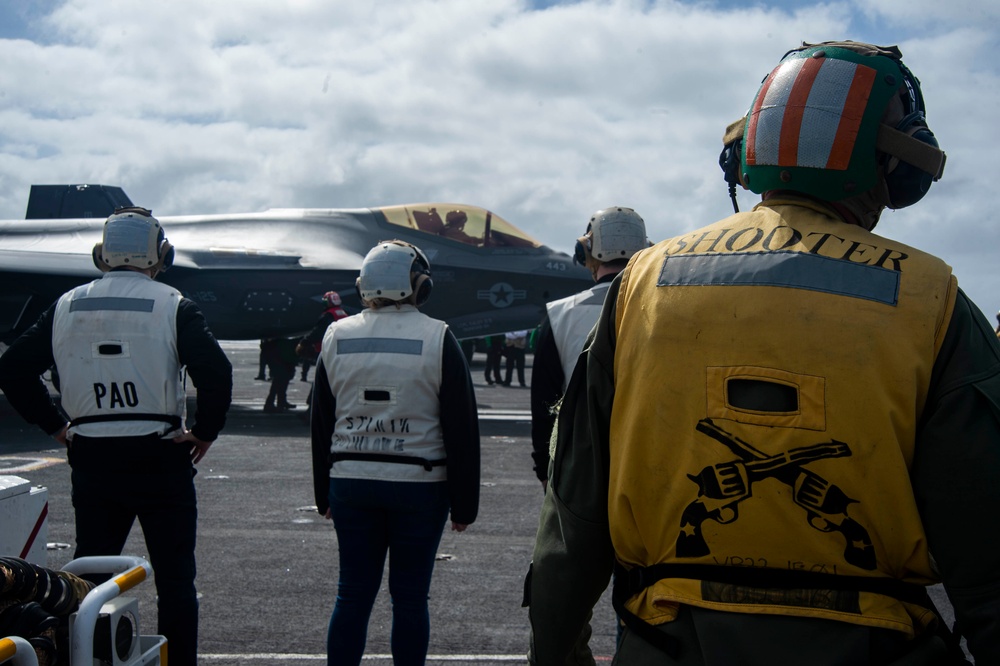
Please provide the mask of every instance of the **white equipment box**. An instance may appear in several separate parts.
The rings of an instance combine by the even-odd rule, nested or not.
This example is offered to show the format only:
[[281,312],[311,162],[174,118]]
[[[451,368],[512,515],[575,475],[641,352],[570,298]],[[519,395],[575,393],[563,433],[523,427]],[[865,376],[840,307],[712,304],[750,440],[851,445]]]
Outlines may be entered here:
[[47,512],[48,514],[47,489],[43,487],[34,487],[25,479],[15,476],[0,476],[0,524],[3,528],[0,532],[0,556],[18,557],[39,566],[47,566],[47,553],[46,549],[48,533]]

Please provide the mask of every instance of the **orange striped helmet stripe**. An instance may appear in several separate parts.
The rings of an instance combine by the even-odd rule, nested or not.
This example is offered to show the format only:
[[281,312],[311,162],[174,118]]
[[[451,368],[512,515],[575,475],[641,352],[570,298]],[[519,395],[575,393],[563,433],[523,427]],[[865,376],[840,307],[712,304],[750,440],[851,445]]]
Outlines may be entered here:
[[848,168],[859,130],[876,74],[876,70],[859,65],[856,70],[843,108],[835,139],[832,146],[826,168],[843,170]]
[[799,138],[801,131],[803,117],[814,82],[825,59],[813,58],[807,58],[796,77],[786,103],[781,129],[778,153],[780,165],[798,165]]

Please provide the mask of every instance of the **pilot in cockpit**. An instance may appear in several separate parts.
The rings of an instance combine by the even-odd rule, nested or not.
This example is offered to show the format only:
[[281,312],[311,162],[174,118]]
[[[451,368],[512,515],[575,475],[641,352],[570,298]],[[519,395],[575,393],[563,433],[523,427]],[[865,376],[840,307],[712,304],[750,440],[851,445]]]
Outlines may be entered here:
[[439,233],[440,236],[471,245],[478,245],[480,240],[468,234],[463,230],[468,219],[467,214],[461,210],[453,210],[446,214],[444,226]]

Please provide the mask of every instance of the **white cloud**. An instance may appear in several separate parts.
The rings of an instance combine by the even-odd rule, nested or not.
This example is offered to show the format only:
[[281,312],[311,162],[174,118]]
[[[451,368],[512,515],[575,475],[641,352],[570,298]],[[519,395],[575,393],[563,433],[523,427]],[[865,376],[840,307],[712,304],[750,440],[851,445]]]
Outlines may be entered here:
[[[713,221],[732,211],[717,162],[724,126],[745,112],[761,79],[786,50],[806,41],[845,38],[886,42],[887,31],[925,87],[930,124],[950,157],[946,173],[923,203],[887,216],[878,231],[943,256],[954,265],[965,290],[988,312],[1000,305],[988,255],[1000,235],[988,217],[991,169],[984,149],[999,101],[998,68],[990,55],[997,43],[997,10],[977,3],[915,4],[836,2],[803,7],[615,0],[563,3],[538,12],[515,0],[417,0],[353,3],[318,0],[160,3],[69,0],[30,28],[39,41],[0,39],[0,218],[22,217],[30,183],[93,182],[122,185],[134,200],[163,215],[252,210],[290,206],[357,207],[430,200],[463,202],[487,206],[557,248],[568,252],[592,211],[611,204],[631,205],[648,220],[651,237],[659,239]],[[744,209],[756,199],[747,191],[739,196]]]
[[944,2],[937,0],[878,0],[874,3],[870,0],[851,0],[856,9],[873,20],[883,22],[894,28],[906,30],[926,31],[932,29],[949,29],[972,25],[989,26],[996,26],[1000,20],[1000,7],[997,3],[980,0],[951,0]]

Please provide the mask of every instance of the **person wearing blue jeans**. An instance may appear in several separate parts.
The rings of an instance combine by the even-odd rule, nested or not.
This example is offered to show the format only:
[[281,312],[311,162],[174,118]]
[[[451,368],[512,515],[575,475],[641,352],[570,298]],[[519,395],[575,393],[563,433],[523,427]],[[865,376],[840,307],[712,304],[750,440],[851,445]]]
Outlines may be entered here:
[[428,598],[435,557],[449,510],[447,483],[398,483],[360,479],[332,479],[331,483],[330,504],[340,549],[340,577],[335,609],[331,618],[328,635],[328,652],[347,663],[355,663],[361,660],[366,641],[368,620],[381,583],[387,552],[390,559],[389,589],[392,600],[392,625],[391,646],[395,664],[422,664],[429,640]]
[[311,434],[315,494],[318,512],[334,522],[339,548],[339,577],[337,597],[328,627],[328,666],[357,666],[363,657],[371,611],[381,585],[386,560],[389,556],[389,589],[392,601],[391,649],[395,665],[424,664],[430,640],[428,598],[437,548],[450,510],[452,529],[461,532],[475,520],[478,511],[480,464],[478,417],[473,385],[464,353],[446,324],[418,312],[432,288],[429,263],[420,249],[400,241],[386,241],[371,249],[362,265],[357,288],[366,309],[327,328],[316,368],[312,401]]

